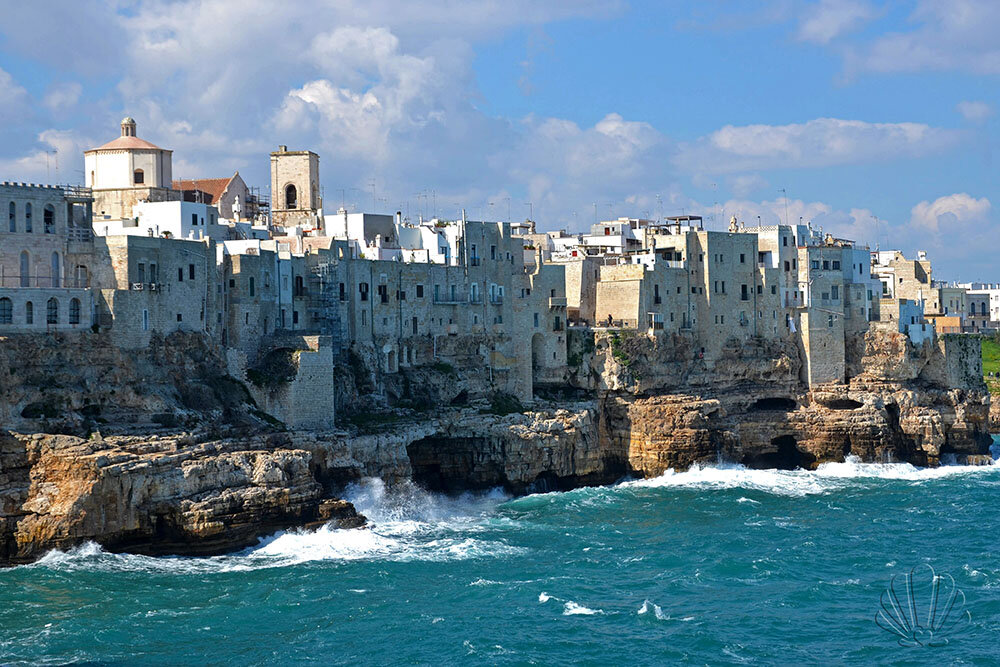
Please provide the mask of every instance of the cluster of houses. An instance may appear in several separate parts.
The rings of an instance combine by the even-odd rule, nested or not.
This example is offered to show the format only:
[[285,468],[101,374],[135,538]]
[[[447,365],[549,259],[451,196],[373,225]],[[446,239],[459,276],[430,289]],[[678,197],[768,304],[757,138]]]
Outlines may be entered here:
[[[124,118],[119,138],[85,153],[86,187],[1,183],[0,202],[9,218],[0,228],[0,333],[107,330],[122,349],[137,349],[177,330],[205,332],[222,346],[233,373],[245,373],[261,356],[293,339],[327,365],[349,351],[368,359],[384,374],[439,363],[482,369],[495,389],[529,400],[535,384],[558,381],[566,371],[569,328],[634,330],[652,336],[685,335],[710,367],[736,342],[755,338],[794,341],[803,353],[803,381],[812,386],[845,378],[845,346],[852,336],[871,327],[893,328],[919,345],[938,334],[996,331],[1000,317],[1000,284],[947,284],[933,279],[930,262],[923,252],[909,260],[897,251],[876,251],[803,224],[747,227],[734,218],[727,231],[706,231],[697,215],[651,220],[626,218],[594,224],[589,233],[537,232],[534,223],[405,218],[400,214],[324,212],[317,154],[280,147],[271,154],[270,200],[239,177],[173,181],[171,152],[138,137],[135,120]],[[313,393],[333,382],[319,367]],[[319,419],[333,407],[320,401]]]

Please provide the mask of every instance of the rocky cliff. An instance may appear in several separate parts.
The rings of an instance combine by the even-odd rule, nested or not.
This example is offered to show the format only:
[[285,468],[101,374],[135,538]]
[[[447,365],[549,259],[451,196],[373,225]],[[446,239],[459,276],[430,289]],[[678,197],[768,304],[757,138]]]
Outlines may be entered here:
[[0,564],[28,562],[51,548],[67,548],[92,539],[108,549],[155,554],[215,554],[247,546],[261,536],[283,528],[333,521],[344,527],[365,522],[340,496],[348,483],[372,475],[391,481],[411,478],[431,490],[454,491],[502,486],[516,494],[614,482],[624,476],[652,476],[700,462],[733,461],[756,467],[809,467],[853,455],[869,461],[904,461],[933,466],[949,455],[959,460],[987,452],[990,404],[979,366],[978,340],[953,336],[917,349],[898,334],[871,331],[850,344],[850,381],[808,389],[799,381],[801,362],[794,344],[732,342],[719,362],[708,364],[683,337],[649,337],[639,334],[572,332],[568,368],[562,382],[537,387],[541,399],[527,412],[512,412],[483,382],[462,380],[476,369],[427,367],[386,379],[373,369],[356,368],[351,382],[331,377],[331,386],[347,385],[356,405],[344,431],[289,431],[260,410],[241,382],[225,375],[223,362],[210,342],[184,334],[155,342],[145,354],[123,356],[99,336],[0,341]]

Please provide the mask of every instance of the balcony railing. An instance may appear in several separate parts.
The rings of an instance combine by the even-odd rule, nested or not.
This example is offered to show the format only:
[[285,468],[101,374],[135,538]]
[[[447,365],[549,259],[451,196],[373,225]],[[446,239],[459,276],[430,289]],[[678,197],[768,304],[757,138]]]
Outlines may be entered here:
[[566,307],[567,303],[566,297],[549,297],[549,307],[552,308],[562,307]]
[[4,276],[0,276],[0,287],[9,288],[90,288],[89,280],[85,278],[77,278],[61,279],[56,284],[51,276],[46,275],[40,276],[31,276],[23,279],[18,275],[8,275]]

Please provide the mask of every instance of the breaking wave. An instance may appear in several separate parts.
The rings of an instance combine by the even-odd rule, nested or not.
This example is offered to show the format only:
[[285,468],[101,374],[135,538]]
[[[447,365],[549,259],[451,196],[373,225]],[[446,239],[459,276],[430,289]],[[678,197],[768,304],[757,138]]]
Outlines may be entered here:
[[385,560],[390,561],[440,561],[503,557],[523,553],[522,549],[497,539],[480,539],[475,535],[489,529],[510,528],[513,523],[492,517],[493,510],[509,497],[498,491],[450,497],[426,492],[410,482],[390,489],[379,479],[368,479],[350,486],[345,495],[370,522],[368,526],[356,529],[338,529],[325,526],[315,530],[289,530],[264,538],[256,545],[236,554],[207,558],[146,556],[108,553],[92,541],[68,551],[51,551],[31,566],[63,570],[94,569],[120,571],[166,571],[181,574],[239,571],[288,566],[317,561]]
[[815,471],[799,470],[750,469],[738,464],[695,465],[685,472],[668,471],[656,478],[623,482],[620,486],[626,488],[730,489],[749,489],[782,496],[801,496],[828,493],[860,483],[876,480],[893,480],[917,483],[950,477],[969,475],[997,475],[1000,466],[945,465],[935,468],[919,468],[907,463],[864,463],[855,457],[850,457],[843,463],[822,463]]

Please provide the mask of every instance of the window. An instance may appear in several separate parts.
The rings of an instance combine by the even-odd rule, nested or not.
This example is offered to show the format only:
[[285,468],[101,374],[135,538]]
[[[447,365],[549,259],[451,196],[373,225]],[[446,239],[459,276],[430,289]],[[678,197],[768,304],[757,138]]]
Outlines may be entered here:
[[32,226],[32,206],[30,202],[25,205],[25,232],[30,233],[33,231]]
[[756,292],[758,295],[762,295],[763,291],[763,286],[758,284],[756,287]]
[[819,270],[820,266],[819,260],[812,260],[811,264],[811,268],[814,270]]
[[142,314],[142,331],[148,331],[149,327],[149,314],[148,309],[143,309]]
[[749,294],[748,285],[744,284],[741,284],[741,300],[745,301],[749,301]]
[[255,296],[255,281],[254,277],[249,277],[249,294],[251,297]]
[[137,263],[137,282],[141,283],[145,283],[145,263]]
[[61,286],[61,280],[60,259],[58,253],[53,252],[51,256],[51,283],[52,287],[57,288]]
[[491,244],[490,248],[490,252],[491,260],[496,260],[496,246]]
[[839,300],[839,287],[838,285],[835,285],[831,286],[831,297],[834,301]]
[[387,286],[383,284],[377,286],[377,291],[379,295],[381,303],[387,303],[388,299]]
[[359,283],[359,288],[360,300],[364,302],[368,300],[368,296],[369,288],[368,283]]
[[833,326],[833,315],[831,314],[829,315],[828,316],[828,327],[832,328]]
[[4,297],[0,299],[0,324],[12,324],[13,320],[13,314],[12,301],[8,298]]
[[841,269],[841,262],[837,260],[833,260],[832,263],[832,269],[837,270]]
[[158,276],[157,265],[154,263],[149,263],[149,281],[152,283],[156,283],[158,280]]
[[191,216],[191,225],[193,226],[197,226],[198,224],[198,216],[196,213],[192,213]]
[[537,312],[533,314],[533,326],[536,328],[540,327],[539,326],[539,315]]
[[14,202],[9,202],[9,232],[13,233],[17,231],[16,224],[16,206]]
[[288,184],[285,189],[285,209],[297,209],[297,190],[293,184]]
[[58,324],[59,320],[59,307],[58,300],[54,298],[50,298],[47,303],[47,324]]
[[20,287],[30,287],[30,256],[27,250],[20,252]]
[[772,285],[770,288],[771,294],[774,295],[776,294],[776,286]]
[[[302,276],[295,276],[295,282],[294,280],[295,290],[295,296],[302,296],[305,294],[304,281]],[[342,296],[343,294],[343,282],[340,285],[341,296],[341,300],[343,300]]]
[[361,325],[363,326],[367,326],[367,311],[362,310],[361,315]]
[[416,285],[416,297],[419,298],[423,298],[424,294],[423,285]]
[[782,245],[785,247],[787,247],[788,243],[788,237],[782,237]]
[[46,205],[43,210],[43,230],[45,234],[55,234],[55,208],[51,205]]
[[823,270],[829,270],[830,268],[830,264],[828,260],[823,260],[822,265]]
[[133,176],[133,181],[135,185],[139,185],[144,184],[144,173],[142,169],[135,169]]
[[661,303],[661,299],[659,291],[659,285],[654,285],[654,302],[655,304],[659,304]]
[[33,303],[29,300],[25,305],[25,320],[26,324],[33,324]]
[[180,267],[178,269],[178,282],[183,282],[184,278],[184,274],[183,269],[184,268]]
[[188,271],[190,280],[194,280],[195,276],[195,265],[193,264],[189,264]]
[[181,313],[177,313],[176,318],[177,322],[182,322],[182,315]]
[[76,297],[70,300],[69,309],[69,324],[80,324],[80,314],[81,306],[80,302]]
[[299,312],[297,311],[293,311],[293,325],[298,324],[299,320]]
[[412,334],[415,335],[418,333],[418,318],[415,316],[411,318],[412,332]]
[[740,256],[740,262],[741,264],[745,263],[745,254],[741,253]]

